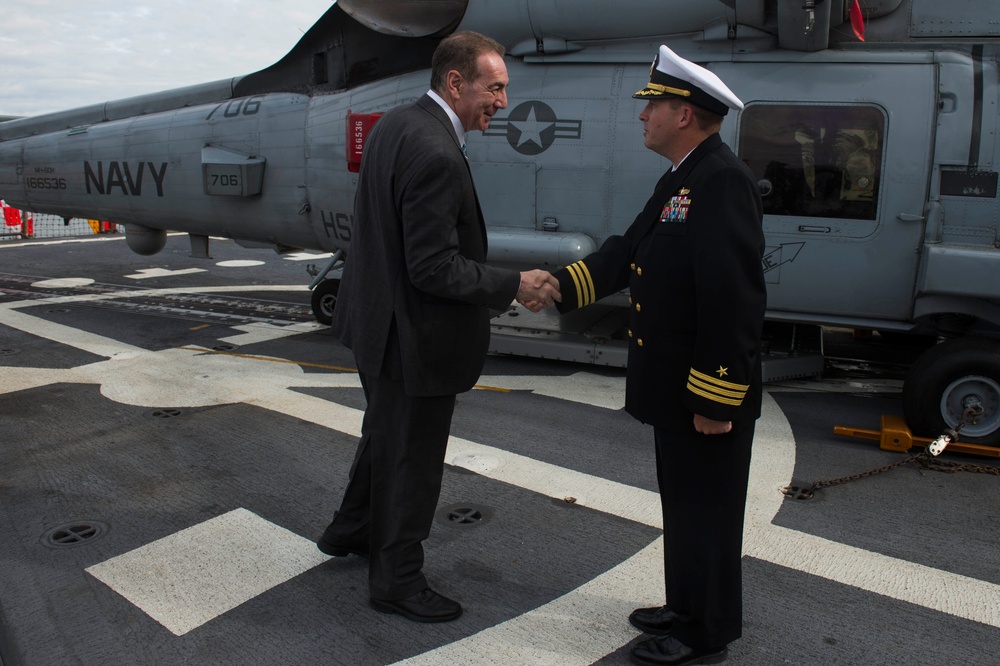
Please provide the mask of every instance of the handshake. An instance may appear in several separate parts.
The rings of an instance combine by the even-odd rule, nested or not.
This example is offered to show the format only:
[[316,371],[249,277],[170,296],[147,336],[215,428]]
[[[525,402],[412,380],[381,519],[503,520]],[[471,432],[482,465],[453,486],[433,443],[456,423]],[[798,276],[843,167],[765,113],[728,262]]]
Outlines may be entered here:
[[538,312],[556,302],[561,302],[561,297],[558,280],[549,272],[539,269],[521,272],[521,281],[516,298],[517,302],[533,312]]

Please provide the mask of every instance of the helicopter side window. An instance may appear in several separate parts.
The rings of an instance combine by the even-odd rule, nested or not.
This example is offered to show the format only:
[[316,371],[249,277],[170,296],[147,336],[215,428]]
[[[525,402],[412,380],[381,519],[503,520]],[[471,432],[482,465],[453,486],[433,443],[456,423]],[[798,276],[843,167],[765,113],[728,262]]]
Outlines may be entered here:
[[746,107],[741,116],[739,156],[753,171],[761,191],[765,214],[867,220],[876,220],[880,173],[884,150],[885,118],[882,110],[871,106],[841,106],[753,104]]

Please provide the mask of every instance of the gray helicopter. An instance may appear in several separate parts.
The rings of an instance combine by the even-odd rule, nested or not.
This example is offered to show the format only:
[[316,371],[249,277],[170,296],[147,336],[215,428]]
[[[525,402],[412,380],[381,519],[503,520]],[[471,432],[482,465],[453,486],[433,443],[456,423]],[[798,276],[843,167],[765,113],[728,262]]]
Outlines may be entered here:
[[[340,0],[329,9],[283,59],[258,73],[0,124],[0,196],[18,208],[64,216],[105,219],[125,225],[128,247],[150,255],[164,247],[167,230],[189,233],[194,255],[209,257],[209,236],[230,238],[248,247],[333,252],[326,266],[312,268],[313,308],[318,320],[328,321],[336,300],[339,266],[350,251],[353,195],[366,134],[383,112],[426,92],[430,55],[442,36],[464,28],[492,35],[509,49],[509,105],[482,136],[471,137],[469,154],[489,232],[491,261],[531,267],[558,267],[580,259],[629,226],[667,163],[643,147],[632,90],[648,75],[651,56],[661,43],[715,71],[747,105],[726,119],[721,136],[755,172],[764,203],[771,359],[769,378],[815,373],[822,350],[821,325],[872,329],[886,337],[919,335],[938,340],[913,363],[904,386],[905,419],[916,434],[931,436],[959,426],[961,441],[1000,446],[1000,206],[997,195],[1000,148],[1000,4],[988,0],[946,3],[935,0],[625,0],[574,0],[571,13],[557,0]],[[515,307],[495,318],[494,351],[623,366],[624,299],[612,298],[570,317],[534,316]]]

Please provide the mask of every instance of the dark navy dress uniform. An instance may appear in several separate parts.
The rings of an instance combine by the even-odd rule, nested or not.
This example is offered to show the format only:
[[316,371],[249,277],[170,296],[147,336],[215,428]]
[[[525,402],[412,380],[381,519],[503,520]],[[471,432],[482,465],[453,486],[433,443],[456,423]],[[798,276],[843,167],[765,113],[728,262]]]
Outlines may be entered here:
[[[678,615],[670,634],[692,649],[723,647],[742,634],[741,556],[743,519],[753,431],[761,406],[760,343],[766,296],[761,262],[764,244],[761,201],[751,172],[714,133],[659,180],[648,202],[624,235],[610,237],[597,252],[556,272],[562,297],[557,309],[565,313],[627,288],[630,294],[626,411],[640,421],[654,426],[658,482],[663,506],[667,606]],[[694,429],[693,414],[734,424],[725,435],[702,435]]]

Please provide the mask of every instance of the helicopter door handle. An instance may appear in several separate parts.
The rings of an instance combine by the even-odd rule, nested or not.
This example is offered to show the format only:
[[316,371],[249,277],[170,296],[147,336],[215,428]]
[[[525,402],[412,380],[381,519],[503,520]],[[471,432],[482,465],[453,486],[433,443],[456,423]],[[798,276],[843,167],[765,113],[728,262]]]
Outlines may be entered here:
[[921,215],[902,213],[898,213],[896,217],[899,220],[905,222],[921,222],[925,220],[925,216]]

